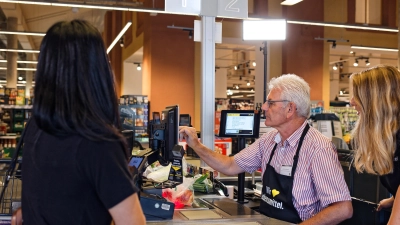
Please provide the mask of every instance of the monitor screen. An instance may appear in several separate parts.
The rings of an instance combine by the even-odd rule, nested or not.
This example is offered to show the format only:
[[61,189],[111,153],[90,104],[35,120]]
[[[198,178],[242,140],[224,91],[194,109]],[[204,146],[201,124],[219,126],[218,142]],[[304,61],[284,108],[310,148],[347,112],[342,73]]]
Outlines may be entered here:
[[220,137],[233,137],[242,136],[250,138],[258,138],[259,136],[260,115],[258,111],[250,110],[222,110],[221,113],[220,125],[219,134]]
[[191,118],[189,114],[180,114],[179,125],[180,126],[191,126]]
[[154,151],[160,151],[161,160],[164,161],[159,163],[166,165],[173,160],[173,156],[172,151],[174,146],[178,144],[179,120],[179,105],[174,105],[172,106],[167,106],[160,114],[159,121],[154,117],[150,127],[151,138],[150,144],[150,148]]
[[123,135],[124,136],[127,143],[128,151],[128,155],[131,155],[131,151],[133,150],[135,138],[134,137],[135,135],[134,130],[123,130],[121,131]]
[[165,135],[164,139],[165,143],[165,148],[161,153],[162,157],[166,160],[170,161],[173,159],[172,152],[173,147],[178,143],[179,121],[179,107],[178,105],[175,105],[171,106],[167,106],[161,113],[161,124],[165,124]]
[[137,170],[139,168],[141,163],[143,160],[143,158],[142,157],[138,157],[132,156],[128,165],[132,167],[134,166]]

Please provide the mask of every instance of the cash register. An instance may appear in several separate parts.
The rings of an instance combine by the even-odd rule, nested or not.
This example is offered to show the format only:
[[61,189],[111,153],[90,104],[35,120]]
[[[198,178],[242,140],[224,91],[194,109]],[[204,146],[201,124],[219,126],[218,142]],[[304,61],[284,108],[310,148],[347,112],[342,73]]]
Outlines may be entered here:
[[[179,113],[179,105],[174,105],[172,106],[168,106],[160,113],[153,113],[153,119],[150,123],[150,148],[141,151],[137,154],[131,156],[128,164],[134,177],[134,180],[138,187],[142,187],[142,179],[141,175],[148,166],[157,161],[162,165],[165,166],[172,164],[167,180],[161,184],[164,187],[175,187],[183,182],[182,159],[184,154],[184,150],[182,146],[178,145]],[[140,196],[140,202],[147,221],[156,220],[172,219],[174,213],[175,205],[165,200],[159,195],[150,194],[142,189]]]

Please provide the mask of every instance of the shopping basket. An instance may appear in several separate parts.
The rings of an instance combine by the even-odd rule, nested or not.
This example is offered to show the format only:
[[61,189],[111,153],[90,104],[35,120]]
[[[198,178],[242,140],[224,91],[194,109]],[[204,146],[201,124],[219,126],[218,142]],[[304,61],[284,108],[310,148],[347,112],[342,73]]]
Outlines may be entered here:
[[[25,128],[19,140],[13,156],[11,159],[3,158],[0,159],[0,216],[0,225],[11,224],[11,217],[13,212],[21,206],[21,201],[22,179],[21,172],[22,160],[19,156],[21,147],[23,142],[23,138],[25,133]],[[27,124],[28,126],[29,120]]]

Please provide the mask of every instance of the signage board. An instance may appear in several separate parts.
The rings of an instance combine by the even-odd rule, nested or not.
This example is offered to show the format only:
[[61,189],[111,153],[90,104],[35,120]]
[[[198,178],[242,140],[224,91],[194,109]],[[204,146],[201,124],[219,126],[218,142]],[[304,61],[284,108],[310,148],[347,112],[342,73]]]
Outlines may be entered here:
[[243,18],[248,18],[248,0],[218,0],[218,17]]
[[168,12],[182,14],[187,14],[200,15],[201,9],[201,0],[165,0],[165,11]]

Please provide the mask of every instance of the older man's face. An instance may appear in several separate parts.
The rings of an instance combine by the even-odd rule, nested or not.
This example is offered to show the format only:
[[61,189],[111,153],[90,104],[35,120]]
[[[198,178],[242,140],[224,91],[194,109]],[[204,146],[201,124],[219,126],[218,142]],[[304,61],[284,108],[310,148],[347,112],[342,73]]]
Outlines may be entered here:
[[287,106],[288,102],[286,99],[281,99],[281,91],[276,89],[272,89],[274,90],[271,90],[267,97],[267,101],[263,104],[262,108],[265,112],[265,119],[266,117],[265,124],[267,126],[276,127],[286,122],[286,112],[285,110]]

